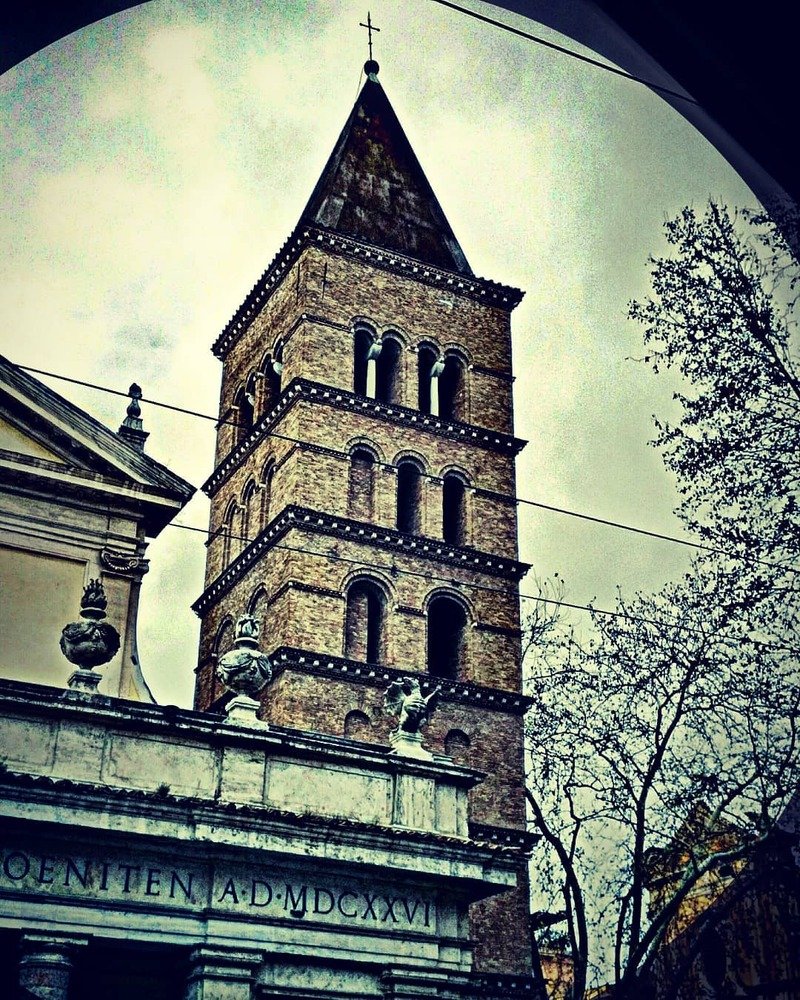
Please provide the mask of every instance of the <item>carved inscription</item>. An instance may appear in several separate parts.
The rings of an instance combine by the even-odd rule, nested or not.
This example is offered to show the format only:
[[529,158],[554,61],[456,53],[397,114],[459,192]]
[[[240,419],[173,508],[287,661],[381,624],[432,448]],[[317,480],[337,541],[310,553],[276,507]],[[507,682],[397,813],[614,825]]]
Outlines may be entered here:
[[232,911],[258,919],[309,920],[342,925],[365,924],[384,929],[435,931],[435,910],[432,900],[360,884],[335,884],[326,880],[299,881],[284,872],[246,865],[199,865],[195,868],[155,859],[115,860],[83,854],[65,855],[56,851],[40,852],[14,847],[0,851],[0,894],[45,895],[118,906],[134,900],[162,907]]

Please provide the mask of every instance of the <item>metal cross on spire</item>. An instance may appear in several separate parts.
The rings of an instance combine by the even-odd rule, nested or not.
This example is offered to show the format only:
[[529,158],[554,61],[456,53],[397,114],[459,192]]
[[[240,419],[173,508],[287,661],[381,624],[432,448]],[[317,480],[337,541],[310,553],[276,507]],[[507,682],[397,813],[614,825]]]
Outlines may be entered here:
[[368,11],[367,23],[360,22],[359,26],[366,28],[368,31],[369,59],[373,60],[372,41],[372,32],[380,32],[380,28],[376,27],[372,24],[370,12]]

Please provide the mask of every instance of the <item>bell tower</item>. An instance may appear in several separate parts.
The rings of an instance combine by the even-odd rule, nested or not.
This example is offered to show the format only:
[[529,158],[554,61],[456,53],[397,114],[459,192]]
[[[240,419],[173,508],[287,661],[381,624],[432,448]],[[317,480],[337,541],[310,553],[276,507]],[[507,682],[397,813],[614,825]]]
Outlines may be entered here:
[[[519,581],[528,567],[518,561],[514,458],[525,444],[513,436],[510,315],[523,293],[474,275],[378,79],[379,65],[370,59],[363,88],[293,233],[212,346],[223,367],[215,470],[203,487],[212,504],[204,591],[193,606],[202,623],[195,701],[197,709],[218,710],[225,695],[215,676],[216,659],[232,647],[236,617],[249,612],[261,622],[262,647],[272,660],[273,680],[262,695],[262,713],[271,726],[321,732],[384,745],[395,722],[381,711],[384,691],[391,681],[416,677],[424,694],[440,686],[439,706],[424,734],[428,749],[488,774],[471,796],[470,835],[479,841],[518,846],[526,842],[522,716],[529,704],[521,692]],[[471,928],[477,970],[525,975],[531,968],[527,872],[522,865],[517,889],[471,907]]]

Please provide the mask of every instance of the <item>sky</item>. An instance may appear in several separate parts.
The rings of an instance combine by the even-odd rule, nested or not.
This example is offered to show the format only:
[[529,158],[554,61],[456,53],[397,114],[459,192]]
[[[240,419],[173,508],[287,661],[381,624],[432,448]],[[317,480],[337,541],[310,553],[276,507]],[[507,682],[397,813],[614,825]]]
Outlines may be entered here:
[[[221,367],[209,347],[295,225],[357,95],[367,51],[363,1],[153,0],[63,38],[0,77],[0,352],[16,362],[124,390],[135,380],[151,398],[217,416]],[[733,207],[755,203],[748,189],[715,149],[671,108],[644,87],[425,0],[371,1],[380,79],[475,273],[526,290],[514,314],[515,431],[529,443],[518,461],[518,496],[679,536],[674,486],[652,446],[653,415],[670,416],[674,387],[641,364],[641,330],[626,318],[628,302],[649,292],[648,256],[665,252],[662,223],[688,204],[701,208],[710,196]],[[536,581],[557,574],[566,581],[566,600],[610,607],[618,585],[626,593],[658,586],[685,568],[686,548],[521,505],[520,558],[533,566],[521,592],[536,593]],[[159,703],[191,704],[199,624],[189,605],[201,593],[205,551],[202,534],[169,526],[150,545],[139,620],[139,652],[145,675]],[[214,424],[143,404],[148,453],[199,487],[213,469]],[[125,402],[116,396],[44,380],[115,430],[124,415]],[[205,528],[209,504],[200,492],[176,520]],[[530,32],[532,22],[477,2],[474,8]],[[578,44],[538,25],[535,33],[583,52]]]

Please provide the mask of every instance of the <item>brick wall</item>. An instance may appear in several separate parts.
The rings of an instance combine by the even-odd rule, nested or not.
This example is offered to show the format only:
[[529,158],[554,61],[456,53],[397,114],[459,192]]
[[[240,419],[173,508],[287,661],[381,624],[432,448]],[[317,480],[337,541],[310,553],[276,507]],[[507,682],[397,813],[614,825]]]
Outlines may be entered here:
[[[465,648],[458,680],[519,691],[519,605],[515,587],[509,581],[409,554],[378,550],[367,541],[342,539],[315,533],[299,525],[286,533],[205,616],[201,636],[201,662],[208,657],[219,627],[227,616],[237,617],[249,609],[254,596],[263,589],[268,595],[261,612],[263,647],[273,649],[282,646],[309,649],[336,656],[344,655],[345,593],[351,581],[365,576],[375,581],[386,595],[386,625],[385,664],[416,672],[426,669],[427,605],[433,595],[444,592],[458,596],[468,609]],[[480,581],[481,590],[468,586]]]
[[[286,646],[337,657],[345,654],[346,588],[364,575],[374,580],[384,598],[385,632],[382,663],[414,674],[426,671],[428,601],[441,590],[456,595],[468,614],[458,681],[513,691],[520,691],[519,600],[514,579],[474,564],[467,547],[461,560],[425,557],[402,541],[379,545],[370,528],[392,530],[397,526],[397,466],[402,459],[413,459],[422,471],[416,544],[442,542],[443,475],[454,470],[467,482],[464,544],[507,564],[517,557],[514,450],[502,442],[482,446],[467,433],[455,438],[433,424],[427,428],[412,414],[387,414],[366,401],[337,401],[335,391],[328,398],[297,395],[279,409],[267,428],[211,485],[211,541],[208,547],[206,587],[224,581],[224,591],[203,600],[196,705],[207,709],[223,692],[214,678],[214,643],[222,626],[256,604],[266,652]],[[247,382],[282,345],[282,389],[301,378],[350,394],[354,389],[354,329],[365,328],[376,342],[385,335],[399,344],[391,405],[418,410],[419,348],[427,346],[441,359],[452,352],[465,362],[457,419],[502,435],[513,434],[510,320],[508,311],[317,247],[306,247],[224,359],[220,406],[221,421],[236,419],[231,405],[247,383],[255,388],[255,423],[275,404],[266,377]],[[487,774],[471,794],[471,820],[501,827],[524,828],[522,721],[518,714],[443,698],[424,734],[428,747],[444,754],[446,741],[457,761]],[[289,664],[263,692],[263,714],[272,724],[344,735],[346,718],[360,712],[358,739],[385,744],[396,722],[382,713],[383,687],[373,682],[317,675]],[[522,973],[530,970],[527,879],[523,871],[518,889],[472,907],[471,925],[476,941],[476,966],[485,971]],[[247,544],[289,505],[365,523],[361,536],[299,522],[259,550],[259,558],[248,565]],[[217,465],[225,461],[237,441],[236,430],[223,422],[218,432]],[[372,469],[353,468],[350,456],[358,448],[374,457]],[[246,535],[245,541],[224,541],[225,518],[232,511],[231,533]]]
[[245,384],[250,373],[259,369],[266,354],[273,351],[278,339],[283,343],[283,383],[299,376],[350,391],[353,387],[353,325],[357,320],[369,325],[378,337],[388,332],[402,343],[399,398],[395,402],[417,407],[417,349],[421,343],[434,345],[440,353],[456,350],[470,365],[466,380],[467,422],[509,434],[513,427],[510,324],[508,312],[381,269],[308,247],[225,358],[220,405],[221,418],[232,404],[238,388]]

